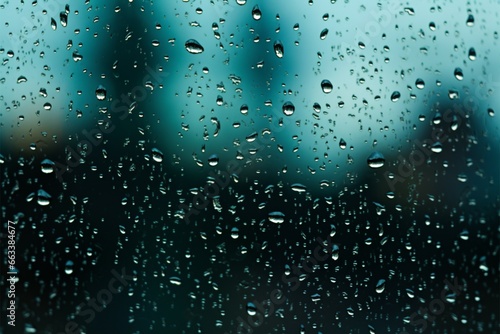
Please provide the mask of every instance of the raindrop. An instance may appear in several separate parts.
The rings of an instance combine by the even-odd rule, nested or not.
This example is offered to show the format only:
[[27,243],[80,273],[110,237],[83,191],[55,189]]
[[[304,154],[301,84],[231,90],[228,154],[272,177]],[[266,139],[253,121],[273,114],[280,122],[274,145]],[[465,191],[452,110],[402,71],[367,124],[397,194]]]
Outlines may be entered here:
[[251,302],[248,302],[246,308],[248,315],[252,316],[256,315],[257,311],[255,304]]
[[53,30],[56,30],[57,28],[57,24],[55,20],[53,19],[55,18],[51,18],[51,26]]
[[245,115],[248,113],[248,109],[249,109],[247,105],[245,104],[240,107],[240,112]]
[[186,49],[189,53],[194,54],[199,54],[203,52],[204,50],[203,46],[197,41],[193,39],[190,39],[186,41],[185,46]]
[[295,183],[291,185],[291,189],[294,191],[301,193],[301,192],[305,192],[307,189],[305,185],[299,183]]
[[333,90],[333,86],[331,82],[330,81],[325,79],[326,80],[322,80],[321,85],[321,87],[324,93],[328,94],[329,93]]
[[474,48],[470,48],[468,54],[469,59],[472,61],[476,60],[477,56],[476,52]]
[[495,113],[493,109],[492,108],[488,108],[487,111],[487,112],[490,117],[494,117]]
[[41,206],[46,206],[50,204],[50,201],[51,197],[47,192],[42,189],[39,189],[37,193],[37,203]]
[[236,239],[239,237],[239,229],[237,227],[233,227],[231,230],[231,238]]
[[65,12],[61,12],[60,15],[60,21],[62,26],[65,27],[67,26],[68,16],[69,15]]
[[209,165],[212,166],[217,166],[219,162],[219,157],[215,154],[213,154],[209,156],[208,161]]
[[461,69],[457,67],[456,69],[455,67],[454,74],[456,79],[460,81],[461,80],[463,80],[463,73]]
[[27,78],[24,76],[19,76],[17,80],[18,85],[20,83],[22,83],[27,82]]
[[52,173],[54,171],[55,163],[52,161],[48,159],[44,159],[41,163],[41,169],[43,173],[48,174]]
[[100,101],[101,101],[105,100],[107,92],[105,88],[101,85],[99,85],[95,92],[96,96],[96,98]]
[[260,9],[258,5],[255,5],[252,10],[252,16],[254,20],[260,20],[262,16],[261,10]]
[[284,54],[284,47],[281,41],[277,40],[274,44],[274,49],[275,53],[278,58],[283,58]]
[[382,293],[384,291],[385,287],[385,281],[384,279],[380,279],[377,283],[376,286],[376,292],[378,293]]
[[391,101],[394,102],[398,101],[401,95],[399,91],[394,91],[391,96]]
[[326,28],[322,30],[320,34],[320,39],[323,40],[327,37],[329,30]]
[[385,159],[383,155],[379,152],[373,152],[367,159],[368,166],[374,169],[382,167],[385,163]]
[[278,224],[280,224],[284,222],[285,218],[285,214],[281,212],[277,211],[275,211],[268,214],[268,220],[273,223]]
[[443,149],[442,145],[439,141],[435,143],[431,146],[431,151],[435,153],[441,153]]
[[469,14],[466,21],[466,25],[470,27],[474,25],[474,16],[471,14]]
[[152,151],[152,157],[155,162],[159,162],[159,163],[163,161],[163,154],[159,149],[155,148],[153,148]]
[[170,283],[174,285],[181,285],[181,279],[179,277],[173,276],[169,278]]
[[423,79],[418,78],[415,83],[415,86],[419,89],[423,89],[425,87],[425,83]]
[[295,107],[292,102],[288,101],[283,104],[282,109],[283,113],[287,116],[289,116],[293,115],[294,111],[295,111]]
[[65,273],[69,275],[73,273],[74,269],[74,265],[73,261],[69,260],[68,260],[65,265],[65,270],[64,268]]
[[346,147],[346,145],[347,145],[345,140],[341,138],[339,142],[339,146],[343,151]]

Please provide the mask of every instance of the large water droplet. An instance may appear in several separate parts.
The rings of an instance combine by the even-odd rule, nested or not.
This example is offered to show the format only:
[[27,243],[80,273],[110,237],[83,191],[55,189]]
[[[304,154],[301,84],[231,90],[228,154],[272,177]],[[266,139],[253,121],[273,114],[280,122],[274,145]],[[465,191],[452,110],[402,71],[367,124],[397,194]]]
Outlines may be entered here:
[[73,273],[74,269],[74,265],[73,261],[69,260],[68,260],[65,265],[65,270],[64,268],[65,273],[69,275]]
[[369,166],[369,167],[374,168],[374,169],[382,167],[385,163],[385,159],[383,155],[379,152],[374,152],[367,158],[367,162]]
[[190,39],[186,41],[185,46],[186,49],[189,53],[194,54],[199,54],[205,51],[202,45],[197,41],[193,39]]
[[470,27],[474,25],[474,16],[471,14],[469,14],[466,21],[466,25]]
[[327,37],[329,30],[326,28],[322,30],[320,34],[320,39],[323,40]]
[[419,89],[423,89],[425,87],[425,83],[423,79],[418,78],[415,83],[415,86]]
[[212,166],[217,166],[219,162],[219,157],[215,154],[213,154],[209,156],[208,161],[209,165]]
[[159,163],[162,162],[163,158],[163,154],[159,149],[155,148],[153,148],[152,151],[152,157],[154,161]]
[[269,212],[268,219],[269,221],[276,224],[281,224],[284,222],[285,218],[285,214],[281,212],[277,211],[275,211],[270,213]]
[[456,67],[458,68],[455,68],[454,73],[456,79],[460,81],[463,80],[463,73],[461,69],[461,68]]
[[257,313],[257,310],[255,304],[251,302],[248,302],[246,308],[248,315],[253,316]]
[[299,183],[295,183],[291,185],[291,189],[294,191],[301,193],[301,192],[305,192],[307,189],[305,185]]
[[321,85],[321,87],[324,93],[328,94],[329,93],[333,90],[333,86],[331,82],[330,81],[325,79],[326,80],[322,80]]
[[472,61],[476,60],[477,56],[476,52],[474,48],[470,48],[468,54],[469,59]]
[[175,276],[171,276],[169,280],[171,284],[176,285],[181,285],[181,283],[182,283],[180,278]]
[[382,293],[384,291],[385,287],[385,282],[387,282],[383,279],[381,279],[377,282],[376,287],[376,292],[378,293]]
[[283,113],[287,116],[289,116],[293,115],[294,111],[295,111],[295,107],[292,102],[288,101],[283,104],[282,109]]
[[101,85],[99,85],[95,92],[96,94],[96,98],[100,101],[101,101],[105,100],[107,92],[105,88]]
[[60,15],[60,21],[62,26],[65,27],[67,26],[68,16],[66,12],[61,12]]
[[55,163],[52,161],[48,159],[44,159],[41,163],[41,169],[43,173],[48,174],[52,173],[54,170]]
[[391,96],[391,101],[394,102],[398,101],[401,95],[399,91],[394,91]]
[[258,5],[255,5],[252,10],[252,16],[254,20],[260,20],[262,16],[261,10],[260,9]]
[[51,197],[47,192],[42,189],[39,189],[37,193],[37,203],[42,206],[46,206],[50,204],[50,201]]
[[274,49],[275,53],[278,58],[283,58],[284,56],[284,47],[281,41],[277,40],[274,44]]

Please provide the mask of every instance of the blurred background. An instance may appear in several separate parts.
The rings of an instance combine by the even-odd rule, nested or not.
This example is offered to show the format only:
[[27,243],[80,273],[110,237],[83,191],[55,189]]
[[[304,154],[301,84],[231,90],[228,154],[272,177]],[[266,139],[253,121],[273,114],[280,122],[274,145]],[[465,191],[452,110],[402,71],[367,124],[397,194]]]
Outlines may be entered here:
[[[15,329],[2,316],[0,330],[6,333],[380,333],[498,333],[499,169],[499,2],[493,1],[454,3],[447,1],[367,3],[360,1],[172,1],[161,3],[142,1],[52,1],[8,2],[0,5],[0,91],[1,245],[7,245],[7,220],[16,221],[17,312]],[[83,312],[121,269],[134,278],[106,302],[98,302],[94,318]],[[314,257],[319,238],[331,241],[329,256],[307,272],[302,261]],[[1,285],[2,309],[7,309],[7,246],[2,251]],[[445,290],[444,309],[429,317],[421,309],[432,309]],[[454,295],[444,282],[458,280],[464,291]],[[278,305],[272,297],[277,288],[282,297]]]

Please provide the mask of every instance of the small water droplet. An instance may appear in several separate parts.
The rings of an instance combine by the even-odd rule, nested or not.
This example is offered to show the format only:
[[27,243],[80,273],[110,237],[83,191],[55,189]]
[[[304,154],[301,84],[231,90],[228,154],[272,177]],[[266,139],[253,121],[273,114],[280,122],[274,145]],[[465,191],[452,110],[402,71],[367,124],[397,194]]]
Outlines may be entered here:
[[470,27],[472,27],[474,24],[474,16],[471,14],[469,14],[466,21],[466,25]]
[[186,49],[189,53],[194,54],[199,54],[205,51],[202,45],[197,41],[193,39],[190,39],[186,41],[185,46]]
[[17,80],[18,85],[19,84],[22,83],[27,82],[27,78],[24,76],[19,76]]
[[69,260],[65,263],[65,270],[64,268],[65,273],[69,275],[73,273],[74,269],[74,265],[73,261]]
[[274,44],[274,49],[275,53],[278,58],[283,58],[284,56],[284,47],[281,41],[277,40]]
[[469,50],[468,55],[469,59],[472,61],[476,60],[477,59],[477,55],[475,49],[471,47]]
[[255,304],[251,302],[248,302],[246,308],[248,315],[252,316],[256,315],[257,311]]
[[182,283],[180,278],[175,276],[173,276],[169,278],[170,283],[174,285],[181,285],[181,283]]
[[240,107],[240,112],[245,115],[247,114],[249,109],[247,105],[245,104]]
[[287,116],[289,116],[293,115],[294,111],[295,111],[295,107],[292,102],[288,101],[283,104],[282,109],[283,113]]
[[382,293],[384,291],[385,287],[385,282],[387,282],[383,279],[381,279],[377,282],[376,287],[376,292],[378,293]]
[[56,30],[57,28],[57,24],[54,18],[51,18],[51,26],[53,30]]
[[368,166],[374,169],[384,166],[385,162],[385,157],[379,152],[373,152],[367,159]]
[[493,109],[492,108],[488,108],[487,111],[487,112],[490,117],[494,117],[495,113]]
[[347,145],[345,140],[341,138],[339,142],[339,146],[343,151],[346,147],[346,145]]
[[455,67],[454,74],[456,79],[460,81],[461,80],[463,80],[463,73],[461,69],[457,67],[456,69]]

